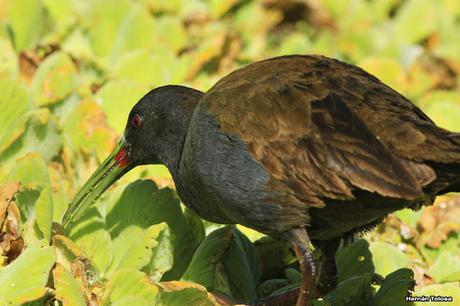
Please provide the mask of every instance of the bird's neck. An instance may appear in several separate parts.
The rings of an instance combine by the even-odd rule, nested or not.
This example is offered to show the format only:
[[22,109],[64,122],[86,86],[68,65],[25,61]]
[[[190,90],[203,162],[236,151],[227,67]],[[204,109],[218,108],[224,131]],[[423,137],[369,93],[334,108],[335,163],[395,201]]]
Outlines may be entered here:
[[167,133],[160,158],[162,162],[169,170],[175,179],[179,177],[179,172],[180,162],[189,126],[194,110],[204,93],[187,87],[183,87],[184,92],[179,96],[177,98],[175,105],[170,108],[170,119],[167,125],[169,131]]

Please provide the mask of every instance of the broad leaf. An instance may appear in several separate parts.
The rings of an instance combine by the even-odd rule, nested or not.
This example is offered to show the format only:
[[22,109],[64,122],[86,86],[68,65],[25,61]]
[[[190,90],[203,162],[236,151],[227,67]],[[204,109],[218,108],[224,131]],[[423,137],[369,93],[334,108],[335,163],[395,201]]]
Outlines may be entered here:
[[39,67],[34,77],[33,83],[32,85],[37,105],[39,106],[51,104],[62,100],[77,88],[76,77],[76,68],[70,57],[63,52],[56,52],[45,59],[45,60]]
[[366,240],[360,239],[353,243],[347,247],[339,249],[336,255],[336,259],[339,279],[339,283],[351,277],[363,275],[364,273],[368,273],[369,275],[373,275],[374,271],[374,265],[372,261],[373,256],[369,250],[369,244]]
[[371,243],[369,247],[370,251],[371,251],[376,273],[385,276],[398,269],[403,268],[409,266],[409,259],[405,256],[403,252],[396,247],[390,244],[376,241]]
[[74,276],[61,265],[57,264],[53,271],[53,276],[56,292],[55,290],[56,299],[62,302],[64,306],[85,306],[86,304],[82,291],[78,283],[75,279]]
[[43,30],[45,13],[42,4],[41,0],[24,0],[20,1],[8,1],[7,6],[7,14],[14,36],[14,41],[16,50],[21,51],[33,47],[38,42]]
[[112,237],[116,237],[126,228],[134,225],[142,228],[146,228],[154,224],[158,224],[165,221],[169,227],[173,238],[174,252],[174,268],[166,273],[165,278],[170,279],[176,279],[180,277],[185,270],[192,257],[194,252],[203,238],[204,234],[204,230],[200,220],[196,220],[196,217],[184,214],[179,203],[178,199],[173,196],[172,190],[167,188],[158,190],[153,182],[149,180],[139,180],[127,186],[118,201],[110,208],[106,218],[107,227]]
[[0,96],[0,109],[2,110],[0,113],[0,154],[25,132],[25,125],[29,117],[28,112],[30,105],[28,91],[20,85],[12,80],[4,79],[0,79],[0,92],[2,93]]
[[460,258],[457,256],[453,256],[449,251],[444,251],[439,254],[432,266],[428,269],[428,274],[435,279],[439,283],[456,281],[460,281]]
[[[109,281],[106,285],[106,289],[103,298],[102,305],[111,305],[119,303],[118,305],[130,305],[121,302],[129,300],[142,303],[139,305],[152,305],[156,299],[159,292],[158,287],[151,283],[145,273],[132,269],[122,269],[113,274]],[[130,299],[126,298],[130,297]]]
[[372,306],[402,306],[407,305],[405,298],[415,286],[414,276],[412,270],[406,268],[402,268],[391,273],[385,278],[380,288],[374,297],[373,301]]
[[50,271],[55,262],[55,254],[54,247],[48,246],[48,241],[42,240],[35,242],[28,246],[22,254],[12,263],[5,267],[0,267],[0,296],[10,305],[19,305],[29,301],[32,301],[42,297],[50,291],[46,286]]

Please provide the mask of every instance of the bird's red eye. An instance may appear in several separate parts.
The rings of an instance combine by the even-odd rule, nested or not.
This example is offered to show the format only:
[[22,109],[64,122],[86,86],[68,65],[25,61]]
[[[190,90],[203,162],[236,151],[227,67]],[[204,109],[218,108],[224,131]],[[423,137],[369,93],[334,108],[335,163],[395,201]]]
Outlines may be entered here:
[[135,114],[131,121],[132,126],[136,129],[140,127],[141,125],[141,120],[140,116],[136,114],[136,116]]

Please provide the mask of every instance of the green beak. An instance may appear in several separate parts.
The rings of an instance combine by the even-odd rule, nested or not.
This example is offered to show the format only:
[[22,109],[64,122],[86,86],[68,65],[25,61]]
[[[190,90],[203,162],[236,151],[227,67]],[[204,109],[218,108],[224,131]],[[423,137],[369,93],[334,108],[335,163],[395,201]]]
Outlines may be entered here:
[[74,222],[81,217],[88,208],[95,203],[98,198],[117,180],[132,168],[127,156],[127,149],[123,141],[120,141],[116,148],[114,150],[90,177],[73,199],[64,215],[62,224],[64,228],[68,228]]

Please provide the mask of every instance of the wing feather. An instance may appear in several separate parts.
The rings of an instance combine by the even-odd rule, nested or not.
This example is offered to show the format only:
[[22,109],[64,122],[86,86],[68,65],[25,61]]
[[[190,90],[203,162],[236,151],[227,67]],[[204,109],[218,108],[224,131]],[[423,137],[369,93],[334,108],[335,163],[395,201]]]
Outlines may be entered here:
[[359,68],[320,56],[297,56],[259,62],[232,73],[218,83],[207,93],[202,101],[210,112],[215,114],[221,129],[239,137],[246,142],[255,159],[261,162],[271,176],[270,188],[283,194],[292,195],[301,202],[314,207],[322,207],[325,199],[353,200],[355,191],[362,190],[378,193],[382,196],[412,200],[423,196],[423,187],[435,179],[436,175],[432,169],[417,159],[416,153],[402,154],[408,152],[394,144],[404,141],[409,148],[424,145],[430,138],[425,131],[436,126],[407,100]]

